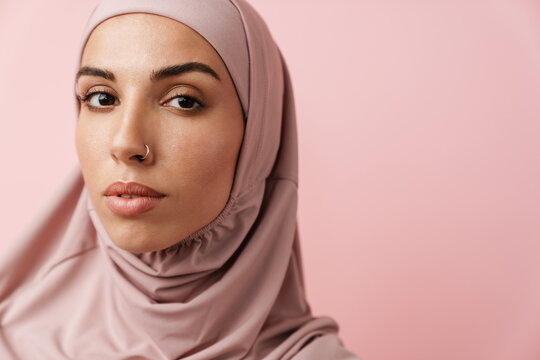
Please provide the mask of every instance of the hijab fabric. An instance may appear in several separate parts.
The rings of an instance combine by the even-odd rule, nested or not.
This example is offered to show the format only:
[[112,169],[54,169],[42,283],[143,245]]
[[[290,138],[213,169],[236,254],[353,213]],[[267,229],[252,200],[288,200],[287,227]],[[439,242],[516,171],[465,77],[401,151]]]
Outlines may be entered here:
[[80,55],[93,28],[112,16],[139,12],[160,15],[182,22],[202,35],[217,51],[227,67],[235,85],[246,117],[246,127],[230,197],[220,215],[209,224],[167,249],[143,253],[128,252],[115,245],[106,232],[92,205],[78,168],[59,192],[52,207],[46,211],[38,225],[21,240],[16,242],[0,263],[0,359],[283,359],[358,359],[355,355],[344,349],[337,335],[338,325],[329,317],[314,318],[305,297],[299,241],[296,221],[298,172],[296,123],[292,87],[285,63],[263,20],[245,0],[105,0],[93,11],[83,36]]

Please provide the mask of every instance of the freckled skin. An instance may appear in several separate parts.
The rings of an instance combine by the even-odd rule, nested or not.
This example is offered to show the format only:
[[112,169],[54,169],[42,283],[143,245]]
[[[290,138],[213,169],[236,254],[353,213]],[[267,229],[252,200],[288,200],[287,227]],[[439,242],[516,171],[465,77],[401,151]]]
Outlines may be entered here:
[[[172,19],[150,14],[128,14],[111,18],[100,24],[91,34],[83,52],[81,67],[88,66],[107,70],[114,74],[115,81],[92,75],[82,75],[77,82],[77,94],[82,97],[95,91],[108,93],[110,102],[100,102],[98,94],[82,102],[76,132],[76,145],[84,179],[95,209],[107,232],[115,244],[126,250],[138,253],[163,249],[171,246],[212,221],[223,209],[228,199],[233,181],[236,163],[243,136],[244,128],[241,105],[232,81],[221,58],[209,43],[192,29]],[[106,205],[103,193],[110,184],[119,180],[131,180],[148,186],[166,195],[159,206],[148,212],[133,216],[116,215]],[[208,65],[217,73],[221,80],[217,80],[208,74],[194,71],[155,82],[150,80],[151,71],[174,65],[180,65],[189,62],[199,62]],[[202,107],[186,102],[179,106],[178,95],[186,95],[201,101]],[[145,143],[152,149],[147,159],[141,163],[134,155],[145,155]],[[91,108],[92,104],[100,107]]]

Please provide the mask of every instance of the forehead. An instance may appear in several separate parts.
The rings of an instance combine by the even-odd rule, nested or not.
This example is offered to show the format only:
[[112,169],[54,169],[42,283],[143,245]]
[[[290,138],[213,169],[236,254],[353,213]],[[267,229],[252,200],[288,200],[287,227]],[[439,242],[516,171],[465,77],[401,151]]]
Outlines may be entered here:
[[163,16],[139,13],[121,15],[110,18],[98,25],[92,32],[89,37],[82,54],[81,65],[105,65],[112,68],[127,68],[136,69],[155,68],[181,62],[195,61],[207,63],[221,71],[225,66],[216,51],[205,38],[189,27],[177,21]]

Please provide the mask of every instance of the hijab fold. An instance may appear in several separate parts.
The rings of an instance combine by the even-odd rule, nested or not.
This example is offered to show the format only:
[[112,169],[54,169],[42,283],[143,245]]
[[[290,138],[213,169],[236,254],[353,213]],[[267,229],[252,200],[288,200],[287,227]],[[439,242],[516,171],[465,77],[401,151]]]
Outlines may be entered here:
[[104,0],[93,12],[84,33],[80,55],[93,29],[110,17],[139,12],[165,16],[188,25],[204,37],[218,52],[228,69],[234,83],[246,117],[246,128],[229,200],[219,216],[206,226],[167,249],[143,253],[133,253],[119,248],[109,237],[91,203],[78,169],[35,230],[12,247],[0,264],[0,358],[5,359],[294,359],[359,359],[344,349],[337,335],[338,325],[329,317],[314,318],[305,297],[300,248],[296,218],[298,177],[297,137],[293,92],[287,67],[264,22],[251,6],[242,0]]

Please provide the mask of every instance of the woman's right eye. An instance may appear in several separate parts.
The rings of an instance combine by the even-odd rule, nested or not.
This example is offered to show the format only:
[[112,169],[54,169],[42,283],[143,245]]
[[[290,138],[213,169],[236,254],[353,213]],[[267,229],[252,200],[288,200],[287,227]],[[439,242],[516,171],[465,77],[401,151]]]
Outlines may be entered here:
[[93,108],[103,108],[110,107],[117,104],[117,99],[112,95],[108,93],[104,92],[94,92],[85,96],[82,101],[86,103],[88,107]]

